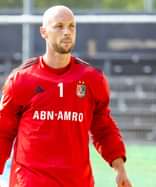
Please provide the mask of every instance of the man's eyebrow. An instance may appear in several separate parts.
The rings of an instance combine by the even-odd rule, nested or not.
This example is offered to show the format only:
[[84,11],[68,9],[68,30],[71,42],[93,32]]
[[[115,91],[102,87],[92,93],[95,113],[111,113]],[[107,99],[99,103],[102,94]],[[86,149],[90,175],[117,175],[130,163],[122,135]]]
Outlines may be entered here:
[[67,24],[72,25],[70,24],[75,25],[76,25],[76,23],[72,21],[70,22],[65,22],[61,21],[63,22],[59,21],[61,22],[54,22],[53,25],[57,25],[69,23]]
[[52,25],[54,26],[58,25],[62,25],[64,23],[62,22],[53,22]]

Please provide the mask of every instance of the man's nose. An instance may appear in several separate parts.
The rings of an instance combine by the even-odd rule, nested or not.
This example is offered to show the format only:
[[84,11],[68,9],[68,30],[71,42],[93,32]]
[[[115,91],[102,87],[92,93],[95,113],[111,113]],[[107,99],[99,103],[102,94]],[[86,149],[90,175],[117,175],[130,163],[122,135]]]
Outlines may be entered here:
[[65,35],[69,35],[70,33],[70,29],[67,27],[65,27],[63,31]]

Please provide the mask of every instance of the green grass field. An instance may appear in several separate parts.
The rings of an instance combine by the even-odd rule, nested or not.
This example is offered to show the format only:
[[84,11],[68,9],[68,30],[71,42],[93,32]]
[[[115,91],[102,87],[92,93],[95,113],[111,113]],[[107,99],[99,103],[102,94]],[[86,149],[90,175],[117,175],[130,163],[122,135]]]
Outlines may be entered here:
[[[128,144],[127,147],[127,158],[126,167],[129,177],[132,181],[133,187],[156,187],[156,147],[153,143],[153,145],[145,144]],[[116,187],[115,179],[116,175],[116,174],[112,168],[104,161],[102,159],[92,146],[91,145],[90,153],[91,151],[91,156],[93,171],[95,178],[95,187]],[[9,164],[7,165],[5,174],[2,178],[3,187],[7,187],[8,179],[9,168]]]
[[[125,164],[130,180],[132,181],[133,187],[156,187],[156,147],[153,143],[153,145],[133,144],[128,144],[127,147],[127,159],[126,166]],[[92,165],[95,178],[95,187],[115,187],[116,185],[115,180],[116,174],[112,168],[105,162],[104,162],[92,146],[91,147],[91,153]]]

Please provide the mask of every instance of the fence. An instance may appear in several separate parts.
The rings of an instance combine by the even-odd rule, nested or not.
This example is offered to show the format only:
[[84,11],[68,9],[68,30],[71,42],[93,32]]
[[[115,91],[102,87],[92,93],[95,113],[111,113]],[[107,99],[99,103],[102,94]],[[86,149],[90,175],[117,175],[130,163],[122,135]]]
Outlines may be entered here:
[[[155,79],[156,73],[156,38],[155,34],[156,30],[156,15],[77,15],[76,17],[78,24],[78,39],[74,53],[90,62],[92,64],[104,70],[108,76],[110,81],[110,86],[112,91],[111,100],[111,106],[113,114],[118,122],[120,127],[123,131],[126,138],[141,138],[149,140],[155,139],[156,125],[155,126],[156,116],[156,99],[155,95],[156,87]],[[30,38],[33,40],[34,46],[33,55],[43,54],[43,42],[39,35],[38,28],[41,23],[41,16],[27,15],[10,16],[6,15],[1,15],[0,18],[1,29],[0,40],[0,84],[2,85],[6,77],[11,70],[12,69],[22,62],[22,59],[26,58],[30,53],[29,49],[32,49]]]

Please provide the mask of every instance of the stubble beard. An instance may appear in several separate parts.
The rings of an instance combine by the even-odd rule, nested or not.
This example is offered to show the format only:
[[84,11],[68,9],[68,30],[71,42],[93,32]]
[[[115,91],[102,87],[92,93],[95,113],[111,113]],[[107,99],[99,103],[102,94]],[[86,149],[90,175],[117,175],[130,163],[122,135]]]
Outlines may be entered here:
[[71,53],[72,50],[74,46],[74,43],[70,48],[66,49],[63,47],[56,44],[53,44],[53,47],[56,52],[62,54],[66,54]]

